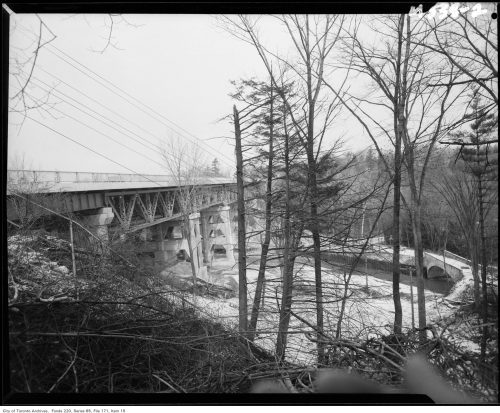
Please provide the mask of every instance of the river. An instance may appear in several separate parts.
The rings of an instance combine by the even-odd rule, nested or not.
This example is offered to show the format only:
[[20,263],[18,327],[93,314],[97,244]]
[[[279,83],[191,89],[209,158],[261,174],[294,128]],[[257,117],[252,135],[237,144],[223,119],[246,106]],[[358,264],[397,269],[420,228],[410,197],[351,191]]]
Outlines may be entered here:
[[[424,278],[424,288],[430,291],[446,295],[450,292],[454,284],[450,277],[440,277],[438,278],[432,278],[428,279]],[[389,281],[392,281],[392,273],[369,265],[365,266],[364,262],[356,267],[355,273],[363,275],[367,274],[371,277]],[[400,275],[400,283],[410,286],[412,281],[414,287],[416,287],[415,271],[413,274],[412,280],[410,280],[410,275],[406,272],[402,272]],[[336,267],[342,267],[341,263],[338,265],[332,264]]]

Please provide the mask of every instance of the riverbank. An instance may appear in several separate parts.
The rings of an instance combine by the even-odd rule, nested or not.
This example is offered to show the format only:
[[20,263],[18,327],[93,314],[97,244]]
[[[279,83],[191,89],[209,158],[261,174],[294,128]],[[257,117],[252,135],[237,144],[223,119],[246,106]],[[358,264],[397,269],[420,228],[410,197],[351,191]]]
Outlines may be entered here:
[[[394,306],[392,294],[392,281],[368,276],[368,289],[366,276],[355,272],[350,278],[334,268],[323,266],[325,331],[330,335],[336,336],[343,295],[348,296],[340,329],[343,338],[362,340],[391,333],[394,320]],[[296,287],[291,310],[302,319],[292,316],[290,323],[287,359],[295,363],[309,365],[315,361],[315,344],[308,339],[306,334],[316,322],[316,306],[314,296],[314,270],[308,261],[299,261],[296,266],[297,272],[294,282]],[[277,299],[280,293],[279,281],[280,277],[278,269],[267,270],[265,293],[258,326],[259,335],[255,343],[273,352],[277,335],[276,327],[279,319]],[[437,326],[438,330],[456,313],[458,307],[449,303],[442,294],[425,289],[427,323]],[[232,328],[238,328],[238,298],[223,300],[215,298],[197,297],[197,304]],[[414,286],[412,302],[412,287],[401,283],[400,288],[403,317],[403,329],[409,329],[418,325],[418,312],[416,290]],[[258,271],[250,267],[247,271],[248,287],[248,299],[249,311],[253,302]],[[467,351],[479,352],[479,344],[461,334],[455,341]],[[224,277],[237,277],[237,269],[232,266],[221,271]]]

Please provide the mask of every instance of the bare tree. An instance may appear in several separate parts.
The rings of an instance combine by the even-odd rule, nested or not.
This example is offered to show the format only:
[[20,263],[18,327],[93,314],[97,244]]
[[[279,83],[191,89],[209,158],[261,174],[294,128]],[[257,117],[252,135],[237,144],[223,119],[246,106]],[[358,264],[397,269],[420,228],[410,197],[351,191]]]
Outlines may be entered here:
[[[395,136],[400,136],[403,149],[402,161],[404,168],[403,172],[409,191],[402,198],[410,213],[415,249],[418,294],[420,339],[425,340],[426,317],[423,278],[423,251],[421,231],[422,220],[421,213],[421,204],[425,181],[427,165],[436,143],[440,138],[454,129],[461,123],[460,112],[451,110],[460,106],[465,86],[451,93],[452,83],[458,76],[453,66],[443,69],[442,62],[438,62],[434,55],[425,53],[420,44],[414,40],[423,36],[418,26],[411,22],[409,16],[402,15],[377,20],[371,27],[372,33],[381,37],[383,42],[377,46],[368,45],[367,37],[362,37],[359,33],[360,22],[356,22],[344,41],[346,61],[350,70],[367,76],[375,87],[368,95],[362,97],[351,95],[349,101],[343,98],[343,103],[360,123],[371,138],[390,175],[395,176],[390,163],[381,149],[381,136],[385,137],[392,145],[396,146]],[[373,110],[382,110],[393,118],[393,129],[383,121],[386,115],[373,116]],[[438,92],[432,84],[444,82],[450,84]],[[400,46],[401,40],[405,44],[404,53]],[[399,323],[399,317],[395,321],[395,328]]]
[[[412,41],[429,50],[444,57],[456,70],[461,75],[447,82],[435,82],[436,87],[458,86],[467,85],[478,88],[484,100],[488,102],[485,106],[488,111],[494,109],[498,104],[498,53],[497,24],[489,12],[477,16],[470,13],[460,13],[456,16],[449,15],[443,19],[421,19],[424,25],[423,29],[427,33],[422,38],[412,39]],[[491,12],[496,12],[497,7],[495,3],[491,3],[488,8],[492,8]]]
[[248,324],[247,289],[246,264],[246,238],[245,215],[244,183],[243,178],[243,169],[242,140],[239,113],[235,105],[233,105],[233,119],[235,130],[235,149],[237,165],[236,164],[237,186],[238,224],[238,262],[239,284],[239,332],[245,337],[247,336]]
[[[487,257],[485,233],[485,219],[493,197],[498,196],[495,184],[488,185],[491,175],[497,177],[498,161],[498,146],[491,149],[481,142],[489,140],[497,134],[498,119],[496,115],[488,112],[488,108],[484,106],[478,88],[473,91],[471,107],[472,112],[464,118],[470,121],[470,131],[465,132],[461,131],[455,134],[461,141],[475,144],[475,146],[462,147],[459,153],[465,161],[468,172],[473,175],[477,189],[474,194],[477,207],[477,217],[479,225],[479,231],[478,235],[481,266],[482,301],[483,331],[481,345],[481,357],[484,361],[488,334],[488,329],[487,325],[488,319],[487,268]],[[494,152],[496,158],[491,159]]]
[[[11,10],[6,6],[11,16],[10,20],[11,40],[16,32],[16,39],[24,39],[12,45],[9,60],[9,72],[13,86],[9,98],[9,112],[14,113],[21,113],[24,119],[20,122],[21,128],[29,111],[36,111],[55,117],[51,110],[58,102],[53,99],[52,92],[59,85],[49,86],[48,90],[41,88],[42,92],[37,94],[34,90],[36,85],[34,82],[39,56],[47,50],[53,53],[53,42],[57,39],[57,35],[45,21],[49,20],[38,14],[32,15],[37,18],[38,28],[36,32],[32,32],[17,20]],[[106,43],[102,48],[93,51],[103,54],[111,47],[118,49],[115,38],[117,27],[124,24],[136,28],[141,26],[132,23],[122,15],[110,13],[101,15],[106,19],[104,23],[104,38]],[[67,18],[72,19],[76,16],[82,16],[90,27],[90,23],[84,15],[71,15]]]
[[[276,92],[272,86],[265,82],[259,82],[252,80],[241,81],[238,85],[233,81],[238,90],[231,97],[246,105],[243,111],[238,114],[243,121],[242,127],[245,131],[245,151],[250,150],[250,154],[247,154],[246,159],[242,159],[242,164],[246,165],[251,177],[258,175],[265,179],[266,187],[264,196],[265,200],[264,225],[264,238],[262,243],[258,273],[251,315],[248,328],[250,341],[254,339],[258,320],[261,302],[264,290],[265,276],[267,265],[267,259],[271,242],[271,232],[273,187],[272,183],[273,179],[274,155],[275,140],[274,135],[276,119],[275,109],[277,105]],[[262,165],[267,159],[267,166]],[[267,146],[267,151],[263,149]]]
[[171,177],[177,188],[176,195],[181,215],[183,236],[187,240],[194,287],[192,291],[196,292],[198,269],[194,258],[196,249],[199,247],[193,244],[190,215],[197,211],[198,193],[198,187],[203,177],[203,169],[199,166],[203,164],[203,158],[201,149],[196,145],[191,145],[181,138],[171,139],[162,149],[161,155],[164,161],[166,169]]
[[479,310],[480,304],[479,252],[479,246],[480,242],[478,238],[479,231],[476,224],[479,222],[477,205],[478,193],[477,195],[478,188],[474,181],[468,174],[463,171],[456,171],[449,176],[445,176],[442,183],[435,183],[438,189],[456,218],[459,224],[466,241],[468,247],[474,286],[474,300],[477,311]]
[[[340,103],[337,98],[326,99],[324,81],[326,67],[325,63],[335,46],[344,21],[344,17],[331,15],[319,16],[293,16],[274,16],[284,27],[294,48],[298,60],[285,59],[269,51],[259,38],[255,21],[247,16],[223,19],[227,30],[255,47],[287,109],[294,131],[306,152],[309,200],[309,219],[306,223],[312,234],[316,292],[316,310],[318,334],[320,335],[324,328],[323,311],[323,298],[321,268],[321,244],[318,220],[318,204],[317,159],[322,150],[322,146],[325,134],[339,110]],[[292,102],[279,87],[280,83],[272,69],[272,61],[293,73],[297,89],[301,94]],[[317,340],[318,363],[322,365],[325,361],[324,342]],[[297,105],[303,109],[295,113],[291,108]]]
[[[45,210],[37,206],[38,204],[62,211],[64,208],[64,198],[61,194],[51,193],[55,183],[44,181],[36,172],[31,164],[26,159],[24,154],[22,155],[17,154],[9,159],[9,164],[7,176],[7,187],[8,203],[13,214],[11,218],[15,218],[18,227],[28,229],[32,227],[42,218],[48,214]],[[15,194],[12,196],[8,195]]]
[[[38,14],[35,14],[38,21],[38,32],[35,36],[34,40],[26,47],[14,44],[11,50],[15,53],[10,57],[9,73],[14,81],[14,88],[9,99],[9,112],[23,113],[23,122],[29,110],[44,110],[47,106],[50,107],[49,99],[50,97],[50,92],[38,101],[30,98],[31,103],[27,101],[28,94],[27,91],[31,85],[31,81],[40,54],[43,49],[57,38],[50,28]],[[19,30],[18,23],[15,22],[11,27],[11,36],[14,31]]]

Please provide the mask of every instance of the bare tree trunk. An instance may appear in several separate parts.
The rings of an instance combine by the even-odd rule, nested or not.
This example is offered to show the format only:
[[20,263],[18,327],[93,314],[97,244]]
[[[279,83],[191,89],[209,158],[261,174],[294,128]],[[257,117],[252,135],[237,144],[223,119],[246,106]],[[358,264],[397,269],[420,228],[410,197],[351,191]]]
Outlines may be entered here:
[[294,261],[291,260],[290,247],[291,238],[290,211],[290,171],[289,148],[289,137],[286,128],[286,116],[284,116],[284,124],[285,128],[284,145],[285,177],[285,199],[284,230],[283,270],[282,281],[282,298],[279,319],[278,334],[276,346],[276,354],[280,362],[284,360],[287,342],[288,326],[289,326],[293,286],[292,280],[293,274],[293,265]]
[[189,215],[184,218],[184,233],[187,239],[190,258],[190,262],[193,280],[193,294],[196,298],[197,292],[197,269],[196,264],[194,261],[194,256],[191,235],[191,231],[189,219]]
[[423,247],[421,233],[421,206],[417,196],[412,189],[411,194],[412,224],[414,240],[416,273],[417,296],[418,312],[418,326],[420,330],[419,335],[419,340],[422,345],[427,339],[427,334],[425,328],[427,324],[426,321],[425,294],[423,274],[424,265],[423,260]]
[[248,311],[247,304],[247,291],[246,268],[246,252],[245,219],[244,191],[243,182],[243,164],[241,142],[241,134],[239,118],[239,114],[234,104],[233,109],[235,130],[237,170],[237,193],[238,215],[238,258],[239,280],[239,331],[243,336],[247,336]]
[[316,173],[315,169],[316,165],[312,151],[313,141],[308,144],[309,181],[310,189],[310,217],[311,223],[310,227],[313,240],[313,250],[315,277],[316,308],[317,316],[316,324],[318,331],[317,337],[318,365],[325,364],[325,351],[324,344],[320,337],[324,330],[323,311],[324,313],[323,304],[322,277],[321,268],[321,246],[320,241],[318,220],[317,199],[318,189],[317,191]]
[[285,242],[283,254],[283,261],[282,296],[279,319],[278,334],[276,346],[276,354],[279,361],[284,361],[287,342],[288,329],[290,320],[293,289],[293,270],[295,258],[294,256],[292,257],[290,241],[290,215],[288,212],[285,217],[284,230]]
[[481,341],[481,356],[480,354],[481,361],[485,361],[487,339],[488,337],[488,328],[487,324],[488,320],[488,308],[487,285],[487,268],[486,245],[485,239],[484,218],[483,191],[483,184],[481,175],[479,174],[478,179],[479,198],[478,196],[479,208],[480,238],[481,273],[482,295],[482,309],[483,327]]
[[196,146],[189,147],[182,140],[178,139],[175,141],[170,141],[169,146],[166,146],[161,149],[161,155],[165,162],[165,166],[170,174],[175,180],[177,188],[177,199],[182,219],[182,233],[188,244],[188,253],[190,260],[193,283],[193,293],[196,297],[197,283],[197,279],[199,262],[195,262],[195,254],[196,246],[193,246],[193,239],[192,239],[190,214],[196,210],[196,188],[200,174],[200,170],[199,166],[202,162],[201,154]]
[[[395,165],[394,178],[393,224],[392,229],[393,253],[393,299],[395,312],[394,319],[394,334],[401,334],[402,330],[402,310],[400,292],[400,234],[401,182],[401,134],[404,133],[404,108],[405,102],[400,96],[401,80],[400,71],[402,51],[402,37],[404,25],[404,15],[401,15],[399,20],[398,35],[398,52],[396,72],[396,78],[394,110],[395,147],[395,156],[394,161]],[[405,59],[405,69],[407,68],[408,54]],[[406,77],[406,69],[402,76]]]
[[274,144],[274,134],[273,111],[274,106],[273,89],[271,86],[270,111],[269,149],[269,155],[267,173],[266,201],[265,214],[265,237],[262,245],[260,263],[252,311],[249,328],[249,339],[253,341],[257,324],[261,300],[263,292],[263,287],[265,279],[265,272],[270,241],[271,218],[272,202],[272,174],[273,170]]
[[471,269],[473,277],[473,281],[474,301],[475,309],[479,312],[481,304],[480,278],[479,271],[479,262],[478,258],[477,247],[473,241],[469,239],[469,248],[471,259]]
[[313,240],[313,253],[315,277],[316,308],[317,318],[316,322],[317,330],[317,339],[318,365],[325,364],[325,353],[324,344],[320,337],[324,329],[323,312],[324,314],[323,303],[322,278],[321,267],[321,250],[318,220],[318,207],[317,209],[318,198],[316,159],[314,155],[314,143],[315,135],[314,130],[315,112],[315,104],[316,100],[313,94],[313,90],[312,67],[310,59],[309,36],[309,19],[306,19],[306,31],[307,35],[305,38],[307,45],[304,51],[306,55],[307,62],[306,66],[307,74],[307,100],[309,108],[308,112],[307,133],[306,148],[308,168],[308,182],[310,193],[310,220],[309,224]]
[[73,272],[73,276],[75,280],[75,284],[76,294],[77,300],[79,300],[79,292],[78,279],[76,269],[75,255],[74,248],[73,227],[73,222],[70,218],[69,222],[70,238],[71,248],[72,266]]
[[[399,115],[400,119],[400,125],[403,130],[401,136],[405,146],[407,171],[408,173],[411,198],[410,205],[411,219],[414,238],[417,296],[419,327],[419,340],[422,345],[427,340],[426,325],[425,290],[424,289],[423,272],[424,268],[423,255],[421,211],[421,205],[420,194],[418,190],[415,166],[415,156],[414,143],[409,139],[404,106],[408,95],[407,78],[408,63],[410,56],[410,41],[411,37],[410,22],[410,16],[407,14],[407,30],[405,59],[403,68],[401,102]],[[421,191],[424,178],[425,165],[421,176],[420,189]]]
[[394,318],[394,334],[401,334],[402,330],[402,310],[400,292],[400,211],[401,203],[400,199],[401,177],[401,167],[400,163],[401,151],[401,141],[399,137],[396,137],[395,172],[394,192],[393,213],[393,283],[392,288],[395,313]]

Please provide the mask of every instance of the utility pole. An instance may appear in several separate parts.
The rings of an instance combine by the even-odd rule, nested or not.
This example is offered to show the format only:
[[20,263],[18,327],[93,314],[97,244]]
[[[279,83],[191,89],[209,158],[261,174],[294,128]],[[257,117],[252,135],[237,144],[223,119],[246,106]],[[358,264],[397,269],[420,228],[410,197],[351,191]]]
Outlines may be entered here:
[[79,290],[77,274],[76,270],[76,266],[74,248],[73,225],[72,227],[73,222],[70,218],[69,226],[70,234],[71,249],[72,263],[73,275],[75,280],[75,284],[76,294],[77,300],[79,300]]

